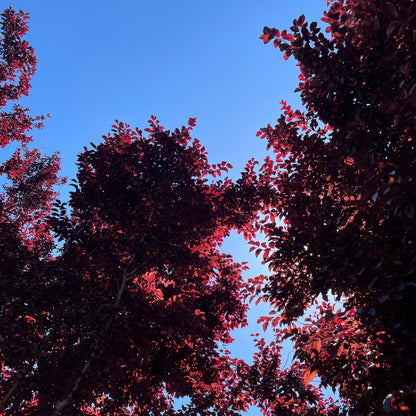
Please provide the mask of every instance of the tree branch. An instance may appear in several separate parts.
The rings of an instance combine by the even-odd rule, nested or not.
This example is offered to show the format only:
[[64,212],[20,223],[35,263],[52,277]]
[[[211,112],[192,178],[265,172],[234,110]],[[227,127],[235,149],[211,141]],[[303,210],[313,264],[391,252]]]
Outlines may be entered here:
[[2,411],[6,406],[8,400],[16,391],[20,385],[22,383],[19,381],[17,381],[8,392],[5,397],[4,397],[0,403],[0,411]]
[[62,411],[63,410],[71,403],[74,393],[78,390],[79,386],[88,370],[91,364],[93,359],[95,356],[95,352],[93,351],[90,358],[86,363],[83,368],[80,374],[75,382],[73,387],[71,391],[67,397],[63,400],[58,400],[55,406],[52,416],[60,416]]
[[[95,352],[93,351],[89,359],[84,366],[80,374],[74,384],[70,392],[66,398],[62,400],[57,400],[52,416],[60,416],[62,411],[70,404],[76,391],[77,391],[95,356]],[[129,270],[135,259],[134,253],[129,260],[126,266],[123,271],[121,284],[118,290],[117,297],[115,301],[114,308],[116,309],[120,303],[128,281],[135,275],[137,271],[137,267],[135,267],[131,270]],[[147,227],[149,227],[151,221],[154,213],[155,208],[153,206],[148,219],[147,223]],[[105,331],[107,331],[111,324],[111,320],[108,320],[105,326]],[[96,347],[99,341],[95,341],[92,347]],[[143,242],[145,238],[144,234],[139,242]]]
[[[70,392],[66,398],[62,400],[57,400],[52,416],[60,416],[62,411],[70,404],[76,391],[77,391],[85,375],[88,371],[95,356],[95,352],[93,351],[89,359],[84,366],[80,374],[76,380]],[[134,260],[135,256],[133,255],[130,259],[123,272],[121,286],[119,287],[117,297],[113,308],[117,308],[120,302],[128,281],[133,277],[137,270],[137,267],[129,271],[129,269]],[[105,331],[107,331],[111,324],[111,320],[108,320],[105,326]],[[99,341],[95,341],[92,347],[96,347]]]

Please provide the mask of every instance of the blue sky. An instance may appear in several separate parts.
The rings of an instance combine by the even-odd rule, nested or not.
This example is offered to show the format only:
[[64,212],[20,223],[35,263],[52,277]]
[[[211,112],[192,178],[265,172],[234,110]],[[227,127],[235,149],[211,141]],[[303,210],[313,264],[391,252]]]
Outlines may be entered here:
[[[264,46],[259,37],[265,25],[281,29],[290,28],[293,19],[304,13],[307,21],[319,21],[326,4],[325,0],[270,1],[266,0],[193,1],[187,0],[156,0],[152,1],[132,0],[72,0],[67,2],[46,0],[17,0],[10,3],[13,7],[30,13],[29,32],[27,38],[36,50],[38,66],[30,94],[21,104],[30,107],[33,115],[52,113],[44,129],[34,134],[35,145],[50,154],[57,150],[61,153],[63,175],[74,178],[76,155],[92,141],[96,142],[109,131],[115,119],[127,122],[134,127],[145,128],[150,115],[155,114],[165,128],[172,129],[185,125],[189,117],[197,117],[197,125],[193,133],[207,149],[210,161],[214,163],[225,160],[235,166],[231,176],[235,178],[252,156],[260,160],[265,156],[265,143],[255,136],[259,128],[276,121],[280,113],[279,101],[283,99],[295,107],[299,107],[299,97],[292,92],[297,86],[298,71],[293,60],[284,61],[282,55],[270,45]],[[259,331],[255,326],[256,317],[262,312],[261,307],[250,314],[250,327],[238,332],[231,352],[249,360],[253,350],[248,334]],[[252,268],[248,275],[264,272],[249,253],[241,239],[233,238],[224,246],[239,261],[249,261]],[[68,187],[63,187],[61,199],[65,200]],[[249,415],[261,415],[254,408]]]

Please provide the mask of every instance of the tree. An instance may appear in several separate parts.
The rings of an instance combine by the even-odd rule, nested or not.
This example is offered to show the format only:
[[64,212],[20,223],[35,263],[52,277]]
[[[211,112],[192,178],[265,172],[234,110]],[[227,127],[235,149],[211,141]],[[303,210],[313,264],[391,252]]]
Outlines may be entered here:
[[[28,109],[6,105],[28,93],[37,62],[32,47],[22,39],[27,30],[28,15],[8,9],[3,12],[0,46],[0,143],[3,147],[13,142],[20,146],[0,168],[5,182],[0,214],[1,285],[0,338],[0,415],[21,415],[238,415],[254,402],[268,415],[322,416],[384,414],[410,415],[416,412],[415,363],[415,191],[415,69],[414,65],[416,10],[413,0],[330,0],[324,18],[328,35],[321,33],[316,23],[306,24],[304,15],[294,21],[290,32],[265,27],[262,38],[298,61],[301,72],[299,88],[306,111],[293,110],[283,101],[283,113],[275,127],[267,126],[258,133],[275,153],[256,170],[256,160],[249,161],[239,181],[219,178],[229,167],[228,163],[211,165],[201,144],[190,136],[196,119],[189,119],[187,127],[167,132],[153,116],[145,133],[117,120],[109,134],[78,156],[78,174],[67,202],[56,201],[55,186],[60,183],[58,155],[48,157],[29,147],[29,130],[42,127],[43,116],[31,117]],[[256,341],[258,350],[251,365],[232,358],[226,349],[232,329],[246,324],[247,296],[269,301],[274,310],[260,321],[275,328],[276,340],[267,345],[261,338]],[[220,251],[221,242],[234,229],[242,232],[270,268],[271,276],[260,276],[243,285],[241,274],[246,267]],[[280,342],[287,337],[294,342],[296,360],[289,369],[282,369]],[[337,389],[344,402],[340,407],[310,383],[319,375],[320,386]],[[303,324],[298,320],[321,296],[324,300]],[[190,402],[175,412],[173,400],[187,397]],[[255,241],[258,229],[266,232],[266,243]],[[338,306],[326,301],[329,295],[335,296]]]
[[[222,240],[232,228],[244,229],[249,219],[242,209],[245,201],[235,198],[238,188],[231,181],[210,180],[229,168],[226,163],[214,166],[208,164],[204,148],[188,135],[195,120],[190,118],[189,127],[169,133],[152,117],[148,137],[118,121],[100,146],[94,145],[79,156],[79,172],[68,204],[57,203],[48,224],[63,243],[55,258],[42,259],[15,255],[23,263],[15,292],[8,296],[3,315],[2,347],[3,377],[2,382],[4,414],[128,414],[173,414],[172,397],[188,396],[192,401],[183,414],[220,414],[226,408],[229,415],[247,407],[247,399],[226,394],[236,362],[220,351],[222,345],[230,342],[229,331],[245,322],[246,306],[243,301],[241,272],[244,267],[217,250]],[[67,204],[72,211],[67,214]]]
[[[204,147],[189,135],[196,119],[189,119],[188,126],[169,133],[152,117],[146,135],[118,121],[102,143],[79,155],[77,179],[67,204],[56,200],[54,186],[60,183],[58,156],[45,157],[36,149],[30,150],[25,144],[31,141],[27,130],[42,126],[43,117],[32,118],[26,109],[15,106],[12,111],[1,114],[2,146],[14,140],[23,144],[0,169],[7,181],[2,198],[0,242],[2,258],[1,272],[0,357],[2,368],[0,380],[0,411],[2,415],[63,414],[173,414],[173,398],[186,396],[191,401],[175,414],[237,414],[249,405],[248,393],[238,386],[238,367],[245,368],[221,349],[231,341],[230,330],[246,324],[241,272],[246,266],[235,263],[230,256],[218,252],[222,240],[233,228],[249,234],[253,202],[244,196],[244,186],[215,178],[229,169],[228,163],[209,165]],[[2,105],[27,94],[36,63],[32,48],[22,38],[27,29],[28,15],[8,9],[2,13]]]
[[[212,181],[212,175],[220,175],[230,167],[225,163],[213,166],[208,164],[204,148],[189,135],[195,120],[190,118],[189,126],[172,132],[165,131],[153,117],[145,137],[139,129],[133,130],[123,123],[117,122],[101,144],[79,155],[77,180],[69,201],[71,214],[67,216],[65,204],[61,204],[51,220],[52,226],[64,243],[61,253],[55,260],[50,276],[55,306],[48,319],[49,355],[38,367],[37,371],[48,388],[48,395],[38,399],[46,409],[55,409],[55,414],[64,414],[66,407],[75,405],[77,409],[93,404],[103,414],[118,414],[129,405],[139,414],[173,414],[169,395],[195,397],[190,407],[207,414],[221,404],[211,398],[220,395],[228,360],[219,351],[221,344],[230,343],[229,331],[245,323],[246,306],[243,301],[241,272],[244,267],[218,251],[219,244],[232,228],[243,229],[249,218],[242,209],[241,201],[235,198],[238,189],[230,180]],[[56,388],[56,380],[66,374],[66,380],[76,379]],[[227,398],[236,402],[234,411],[244,406],[238,398]]]
[[22,38],[28,30],[27,23],[28,15],[9,8],[2,12],[0,48],[0,106],[3,110],[0,114],[0,144],[2,148],[13,142],[20,144],[11,157],[0,166],[0,174],[3,175],[4,193],[0,195],[0,250],[2,262],[0,269],[1,282],[0,357],[2,369],[0,379],[0,409],[9,409],[9,401],[20,394],[22,400],[27,401],[31,396],[31,391],[19,392],[21,381],[30,371],[28,362],[18,360],[24,351],[31,349],[33,340],[38,335],[32,334],[30,308],[35,301],[32,297],[40,293],[35,286],[40,280],[32,279],[33,271],[37,269],[51,256],[53,241],[50,229],[45,222],[55,197],[54,186],[63,181],[56,176],[59,170],[59,158],[56,154],[50,157],[41,155],[38,149],[30,149],[26,146],[33,138],[27,134],[31,129],[42,128],[44,116],[32,117],[26,109],[17,104],[11,107],[10,103],[28,94],[31,78],[35,72],[36,64],[33,48]]
[[[1,213],[4,222],[13,223],[18,229],[18,233],[28,247],[32,249],[39,243],[45,245],[48,239],[50,245],[51,241],[45,228],[42,223],[50,208],[54,197],[53,186],[59,182],[57,175],[59,168],[59,159],[56,153],[51,157],[42,156],[38,149],[29,150],[26,145],[33,139],[27,133],[32,129],[38,129],[43,127],[44,116],[32,117],[27,110],[16,103],[9,111],[3,110],[0,114],[0,146],[3,148],[12,142],[20,142],[23,148],[18,148],[12,156],[1,166],[0,171],[8,183],[1,198]],[[27,23],[28,15],[21,11],[17,13],[11,7],[2,12],[2,27],[0,43],[0,108],[4,108],[11,102],[28,95],[31,80],[36,68],[36,60],[33,49],[23,37],[28,29]],[[46,254],[48,247],[36,247]]]
[[[266,139],[276,157],[266,160],[255,180],[270,183],[272,193],[269,213],[273,218],[263,222],[268,241],[263,256],[273,273],[266,279],[259,278],[248,288],[251,294],[261,293],[282,316],[262,318],[275,326],[281,336],[292,338],[307,382],[316,374],[320,376],[322,385],[339,389],[340,396],[349,402],[349,414],[414,414],[416,403],[416,352],[415,207],[415,122],[416,94],[414,53],[416,49],[416,5],[410,0],[347,0],[327,2],[329,7],[322,20],[327,24],[326,34],[322,33],[315,22],[308,24],[303,15],[294,21],[290,32],[264,27],[263,43],[271,41],[284,53],[285,60],[292,56],[298,61],[301,74],[298,88],[306,111],[293,110],[283,101],[283,114],[275,125],[262,128],[258,135]],[[303,326],[296,321],[319,296],[327,297],[331,292],[342,306],[337,312],[331,304],[323,304],[317,314]],[[264,383],[274,383],[267,374],[263,373]],[[282,323],[290,324],[281,334],[279,327]],[[275,216],[285,222],[274,221]]]

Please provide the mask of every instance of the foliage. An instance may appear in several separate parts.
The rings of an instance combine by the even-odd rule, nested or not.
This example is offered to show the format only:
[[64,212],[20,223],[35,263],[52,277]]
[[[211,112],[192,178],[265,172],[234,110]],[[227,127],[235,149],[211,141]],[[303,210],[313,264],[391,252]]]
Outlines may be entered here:
[[[67,216],[65,204],[61,204],[50,221],[63,243],[62,253],[54,263],[53,270],[63,270],[52,277],[56,286],[54,319],[65,323],[54,336],[63,346],[77,344],[73,351],[56,347],[48,361],[57,362],[60,377],[65,373],[78,375],[77,382],[63,385],[61,390],[48,394],[48,406],[74,403],[78,406],[95,402],[97,394],[109,396],[100,406],[103,412],[116,412],[128,405],[145,414],[151,412],[171,414],[171,403],[165,399],[165,391],[176,396],[208,396],[190,406],[208,412],[212,404],[211,395],[218,395],[227,366],[219,351],[220,345],[230,343],[229,331],[245,323],[246,306],[243,302],[241,272],[245,266],[234,263],[230,256],[219,253],[218,248],[224,236],[234,227],[243,228],[248,216],[241,214],[241,203],[234,198],[236,187],[230,180],[212,180],[213,174],[220,175],[230,167],[225,163],[214,166],[208,164],[204,148],[189,135],[195,120],[190,119],[189,126],[173,132],[165,131],[153,117],[146,136],[119,121],[99,145],[79,155],[77,180],[69,202],[71,214]],[[53,382],[50,366],[38,366],[45,383]],[[49,330],[51,335],[58,329],[52,324]]]
[[284,334],[295,342],[297,357],[306,365],[305,380],[316,370],[323,384],[339,390],[341,396],[349,401],[349,414],[414,414],[416,401],[415,368],[416,335],[415,226],[415,122],[416,94],[414,53],[416,48],[416,6],[412,0],[348,0],[328,2],[329,8],[322,20],[327,24],[327,34],[322,33],[315,22],[308,25],[303,15],[293,22],[291,33],[266,27],[261,37],[265,43],[272,41],[284,54],[285,59],[294,56],[301,71],[298,89],[306,111],[293,110],[283,101],[283,114],[275,125],[262,128],[258,135],[266,139],[275,156],[264,163],[257,178],[270,184],[274,191],[271,213],[285,222],[268,221],[264,226],[267,231],[268,243],[264,257],[272,272],[268,279],[258,279],[248,289],[252,293],[260,292],[283,315],[273,324],[294,323],[321,294],[324,298],[331,292],[344,306],[336,313],[331,305],[323,306],[316,317],[303,327],[297,324],[286,329]]
[[[0,245],[2,251],[1,282],[0,358],[2,366],[0,382],[1,415],[54,414],[174,414],[173,397],[188,397],[191,402],[176,414],[237,414],[248,407],[247,391],[235,395],[239,362],[220,349],[231,341],[230,330],[246,324],[241,272],[246,266],[235,263],[230,256],[219,252],[222,240],[234,228],[250,235],[250,206],[244,194],[244,185],[218,179],[230,166],[226,163],[209,165],[204,147],[189,136],[196,119],[190,119],[187,127],[169,133],[152,117],[146,135],[118,121],[102,142],[79,155],[77,179],[68,203],[55,202],[54,186],[58,183],[59,158],[55,155],[50,158],[26,147],[28,129],[41,126],[41,118],[32,118],[17,105],[10,113],[3,113],[3,146],[14,140],[24,144],[0,168],[7,181],[2,198]],[[3,13],[3,105],[27,92],[36,62],[32,48],[20,38],[26,33],[27,15],[8,9]],[[60,242],[59,249],[53,245],[51,231]]]
[[[118,121],[101,145],[95,146],[79,155],[77,180],[68,204],[57,203],[48,222],[63,245],[55,257],[41,263],[30,258],[17,276],[13,276],[15,290],[5,300],[2,353],[5,414],[72,414],[75,410],[84,414],[121,414],[131,411],[137,414],[173,414],[172,397],[187,396],[192,400],[185,414],[217,414],[218,409],[229,408],[228,414],[247,407],[245,400],[225,394],[227,380],[233,378],[234,361],[220,352],[221,345],[231,342],[229,333],[234,328],[245,324],[246,306],[243,301],[241,273],[245,266],[233,262],[231,257],[217,251],[222,239],[233,228],[243,229],[249,218],[243,212],[244,200],[234,198],[238,187],[230,181],[212,180],[214,174],[219,176],[230,167],[225,163],[213,166],[208,164],[205,149],[189,135],[195,120],[190,119],[189,126],[171,133],[165,131],[153,117],[146,136]],[[71,210],[67,215],[67,204]]]
[[[220,177],[231,167],[228,163],[210,164],[204,147],[190,135],[196,119],[183,128],[167,132],[153,115],[144,133],[117,120],[100,144],[92,144],[78,156],[78,172],[68,202],[56,201],[55,186],[60,184],[58,155],[43,156],[39,150],[29,148],[29,130],[43,127],[44,116],[30,117],[29,110],[10,103],[27,94],[37,64],[33,49],[24,39],[28,15],[9,8],[2,13],[0,52],[0,146],[15,144],[17,149],[0,167],[5,186],[0,201],[1,302],[0,321],[0,415],[238,415],[255,403],[265,416],[286,415],[324,416],[384,414],[407,415],[415,413],[416,402],[415,229],[415,77],[416,7],[412,0],[330,0],[323,20],[327,25],[327,35],[303,16],[293,22],[291,33],[266,27],[261,38],[297,60],[301,73],[298,88],[306,111],[294,110],[283,101],[283,112],[275,127],[269,125],[258,132],[273,152],[257,169],[255,160],[250,160],[238,181]],[[252,365],[231,357],[227,349],[233,329],[246,325],[247,297],[272,304],[271,314],[260,319],[264,329],[271,325],[277,338],[269,344],[256,334],[257,349]],[[240,231],[269,266],[270,276],[259,276],[243,284],[242,273],[247,267],[220,251],[222,241],[234,229]],[[289,368],[282,367],[281,344],[286,338],[294,342],[295,360]],[[323,394],[322,386],[337,390],[342,400],[337,404]],[[176,411],[174,399],[185,398],[189,401]],[[265,231],[266,242],[256,241],[256,231]],[[338,306],[327,301],[334,295]],[[310,317],[303,316],[314,307]]]

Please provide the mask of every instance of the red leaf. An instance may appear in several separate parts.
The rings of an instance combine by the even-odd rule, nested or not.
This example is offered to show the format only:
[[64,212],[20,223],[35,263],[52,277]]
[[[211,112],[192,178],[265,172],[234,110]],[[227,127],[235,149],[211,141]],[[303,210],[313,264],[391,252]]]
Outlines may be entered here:
[[312,349],[316,350],[319,354],[321,352],[321,348],[322,344],[321,343],[321,339],[317,338],[315,338],[314,340],[313,338],[311,345]]
[[313,380],[317,372],[315,369],[315,371],[311,371],[311,369],[307,369],[304,373],[303,377],[304,379],[305,384],[310,384]]

